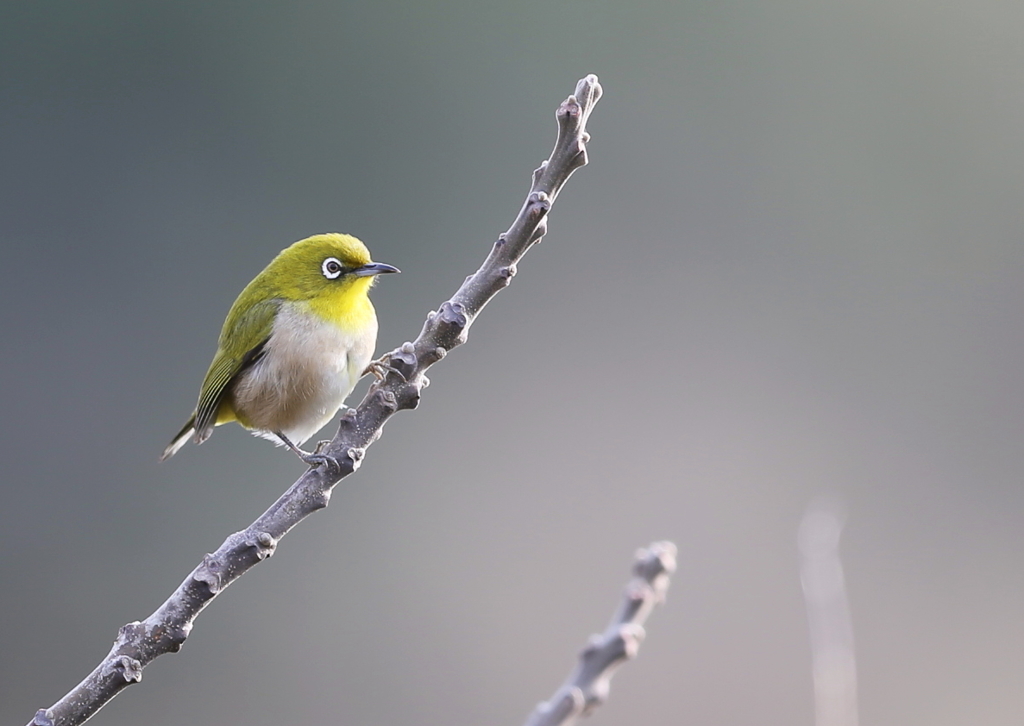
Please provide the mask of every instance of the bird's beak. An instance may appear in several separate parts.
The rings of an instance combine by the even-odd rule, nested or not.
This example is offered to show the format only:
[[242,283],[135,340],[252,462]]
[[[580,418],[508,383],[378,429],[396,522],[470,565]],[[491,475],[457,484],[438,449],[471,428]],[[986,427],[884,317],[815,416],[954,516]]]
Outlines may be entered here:
[[388,273],[400,273],[399,269],[391,265],[383,263],[369,263],[353,270],[352,274],[356,276],[371,276]]

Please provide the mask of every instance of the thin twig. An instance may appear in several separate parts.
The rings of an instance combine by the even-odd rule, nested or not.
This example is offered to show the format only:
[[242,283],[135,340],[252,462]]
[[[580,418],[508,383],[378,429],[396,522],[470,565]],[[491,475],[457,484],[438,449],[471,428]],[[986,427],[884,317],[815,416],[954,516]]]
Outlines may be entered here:
[[626,660],[634,658],[645,635],[643,624],[655,605],[663,603],[669,583],[669,578],[676,568],[676,547],[671,541],[653,542],[648,548],[638,550],[633,570],[634,577],[626,586],[622,603],[603,634],[592,636],[589,643],[580,655],[577,667],[549,701],[540,703],[526,722],[526,726],[567,726],[606,701],[610,690],[610,680],[618,666]]
[[380,436],[384,423],[398,410],[415,408],[426,383],[425,370],[443,358],[448,351],[465,341],[470,327],[481,310],[514,277],[519,259],[546,233],[546,217],[555,198],[571,174],[587,163],[587,119],[603,92],[596,76],[590,75],[578,82],[574,93],[556,111],[559,132],[551,155],[534,173],[531,191],[509,231],[500,235],[483,264],[438,311],[430,313],[418,338],[387,355],[386,377],[372,385],[363,401],[341,417],[339,430],[324,452],[336,463],[307,471],[262,515],[246,529],[229,536],[215,552],[208,555],[161,606],[144,621],[123,625],[111,650],[94,671],[52,707],[38,711],[29,726],[74,726],[86,721],[124,688],[141,680],[143,670],[155,657],[180,650],[198,614],[228,585],[259,562],[273,554],[280,538],[311,513],[327,506],[333,487],[358,468],[368,446]]

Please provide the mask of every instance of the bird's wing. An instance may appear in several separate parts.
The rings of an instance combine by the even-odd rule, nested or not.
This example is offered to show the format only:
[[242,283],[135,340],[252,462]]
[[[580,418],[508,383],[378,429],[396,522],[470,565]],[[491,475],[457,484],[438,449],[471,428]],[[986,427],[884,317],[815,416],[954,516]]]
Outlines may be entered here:
[[[267,300],[254,305],[244,312],[236,314],[234,310],[229,315],[221,334],[218,350],[204,379],[195,415],[195,439],[199,443],[207,439],[216,423],[218,409],[231,382],[241,373],[256,363],[263,355],[265,346],[271,334],[275,317],[282,301],[276,300]],[[228,352],[228,346],[234,351],[243,351],[239,353]]]

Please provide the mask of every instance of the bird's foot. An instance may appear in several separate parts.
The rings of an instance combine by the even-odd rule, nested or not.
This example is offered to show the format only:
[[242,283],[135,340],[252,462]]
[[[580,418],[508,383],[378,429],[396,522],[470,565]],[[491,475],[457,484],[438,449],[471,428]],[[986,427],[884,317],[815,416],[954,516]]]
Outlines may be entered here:
[[336,469],[340,468],[339,463],[335,457],[329,455],[305,452],[298,450],[296,452],[303,462],[312,468],[317,468],[322,465],[326,466],[329,469]]
[[405,377],[400,371],[390,364],[390,354],[385,354],[378,359],[370,362],[361,375],[372,374],[378,383],[383,382],[389,372],[393,372],[399,376],[405,381]]
[[335,457],[321,453],[331,441],[319,441],[314,452],[306,452],[294,444],[282,432],[275,432],[275,435],[281,440],[283,444],[293,452],[305,463],[312,468],[316,468],[323,465],[330,469],[339,469],[340,465]]

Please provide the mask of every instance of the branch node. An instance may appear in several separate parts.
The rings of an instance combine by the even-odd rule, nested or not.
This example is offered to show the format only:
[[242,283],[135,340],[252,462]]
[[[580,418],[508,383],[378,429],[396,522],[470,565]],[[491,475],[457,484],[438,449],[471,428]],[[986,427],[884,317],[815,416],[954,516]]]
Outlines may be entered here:
[[124,625],[119,628],[117,639],[115,641],[115,646],[122,646],[136,642],[145,637],[146,633],[144,624],[138,621],[134,621]]
[[586,148],[582,139],[579,144],[577,152],[571,161],[570,164],[574,170],[587,165],[589,161]]
[[539,243],[548,230],[547,223],[547,217],[544,217],[539,221],[530,237],[530,244]]
[[[533,228],[529,240],[532,243],[539,236],[536,231],[542,224],[551,207],[552,202],[549,196],[543,191],[531,192],[526,205],[526,219],[529,226]],[[541,236],[544,232],[540,232]]]
[[137,660],[126,655],[119,655],[111,662],[105,663],[103,667],[103,675],[108,676],[114,673],[119,674],[127,683],[140,682],[142,678],[142,664]]
[[[435,346],[427,356],[428,362],[431,364],[438,362],[444,358],[447,354],[447,349],[442,346]],[[424,387],[430,384],[425,379]]]
[[51,712],[46,709],[39,709],[35,715],[29,726],[54,726],[54,722],[52,719]]
[[656,604],[664,601],[669,582],[669,576],[676,571],[677,563],[676,559],[677,549],[673,543],[668,541],[653,542],[646,548],[637,549],[633,571],[634,575],[647,581],[652,588]]
[[409,410],[417,408],[420,401],[420,390],[427,385],[427,379],[421,373],[418,378],[408,383],[400,389],[398,408],[405,410]]
[[636,623],[626,623],[619,629],[618,638],[621,643],[621,651],[624,657],[628,659],[632,659],[636,657],[640,646],[646,635],[645,629],[640,625]]
[[536,216],[541,216],[545,214],[550,210],[551,204],[550,196],[545,191],[536,191],[531,193],[528,199],[528,204],[531,208],[531,212]]
[[507,266],[499,267],[498,274],[503,286],[508,286],[517,273],[517,267],[514,262]]
[[572,711],[577,713],[581,711],[585,704],[586,700],[582,690],[578,687],[574,686],[568,690],[567,696],[571,704]]
[[348,449],[346,453],[347,457],[351,463],[353,472],[357,470],[361,464],[365,454],[365,448],[357,447],[353,447]]
[[221,563],[211,554],[207,553],[204,557],[202,562],[193,574],[193,579],[198,583],[205,584],[211,595],[216,595],[221,589],[221,576],[218,571],[221,567]]
[[[582,690],[576,686],[572,686],[566,690],[553,706],[550,702],[545,705],[551,710],[566,714],[566,716],[581,713],[586,705],[586,697]],[[563,723],[564,719],[557,722]]]
[[137,621],[132,621],[131,623],[127,623],[118,629],[118,636],[114,641],[114,650],[120,650],[127,647],[132,648],[137,648],[139,643],[145,640],[148,635],[145,624]]
[[606,674],[594,681],[588,691],[584,711],[585,714],[589,714],[599,706],[607,702],[610,694],[610,675]]
[[655,596],[654,589],[643,580],[635,580],[627,586],[625,594],[626,599],[633,605],[642,603],[649,598]]
[[273,555],[276,549],[277,543],[274,537],[269,532],[261,531],[256,534],[248,544],[255,549],[258,560],[263,560]]
[[438,314],[439,335],[443,345],[449,341],[455,344],[445,345],[449,349],[464,342],[466,338],[466,329],[468,325],[468,317],[462,304],[449,300],[442,305]]
[[535,187],[540,181],[549,164],[548,160],[544,160],[537,169],[534,170],[533,175],[533,186]]
[[382,407],[388,411],[393,413],[399,409],[398,400],[395,393],[389,390],[378,389],[377,396],[380,401]]
[[580,117],[582,110],[581,106],[574,94],[570,95],[559,107],[556,112],[556,116],[561,126],[569,127],[569,121]]
[[398,350],[394,351],[386,356],[389,369],[401,377],[403,382],[407,382],[413,375],[417,365],[416,349],[413,343],[406,341]]
[[358,426],[357,410],[353,407],[346,407],[341,414],[339,418],[339,430],[338,437],[342,436],[344,432],[352,432],[356,430]]
[[589,638],[587,643],[581,652],[579,657],[585,660],[593,657],[601,648],[604,642],[602,634],[592,634]]

